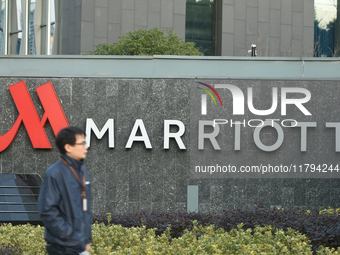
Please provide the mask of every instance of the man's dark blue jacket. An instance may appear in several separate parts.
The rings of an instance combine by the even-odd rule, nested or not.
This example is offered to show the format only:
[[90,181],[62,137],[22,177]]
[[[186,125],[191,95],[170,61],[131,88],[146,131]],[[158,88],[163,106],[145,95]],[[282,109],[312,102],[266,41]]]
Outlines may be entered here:
[[79,161],[65,155],[60,155],[68,164],[72,166],[79,177],[79,179],[83,184],[83,174],[85,174],[86,182],[85,186],[88,203],[88,208],[87,212],[83,212],[82,201],[82,189],[74,174],[68,166],[60,160],[55,163],[47,170],[43,179],[38,201],[38,205],[40,216],[45,228],[45,239],[48,244],[56,244],[70,249],[78,253],[83,252],[87,243],[92,242],[91,229],[91,208],[90,204],[91,198],[91,192],[89,176],[83,164],[83,161]]

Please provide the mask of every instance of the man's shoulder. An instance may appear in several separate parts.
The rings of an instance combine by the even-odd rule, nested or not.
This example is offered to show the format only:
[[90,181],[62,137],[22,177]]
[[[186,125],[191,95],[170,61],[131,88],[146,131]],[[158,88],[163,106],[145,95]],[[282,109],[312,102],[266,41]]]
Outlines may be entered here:
[[45,175],[46,176],[57,178],[57,177],[60,176],[60,173],[65,170],[63,170],[64,168],[64,163],[60,160],[59,160],[52,165],[46,170]]

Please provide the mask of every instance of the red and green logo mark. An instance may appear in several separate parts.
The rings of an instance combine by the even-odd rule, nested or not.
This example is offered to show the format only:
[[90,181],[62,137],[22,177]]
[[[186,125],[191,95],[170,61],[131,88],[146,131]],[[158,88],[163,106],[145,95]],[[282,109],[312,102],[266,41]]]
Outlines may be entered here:
[[[202,90],[208,94],[212,99],[214,102],[215,106],[217,106],[217,103],[214,96],[208,89],[212,91],[217,97],[219,101],[221,106],[222,106],[222,102],[220,97],[216,90],[211,86],[207,84],[200,82],[196,82],[208,88],[207,90],[206,88],[197,87],[197,88]],[[201,113],[202,115],[206,115],[207,111],[207,99],[206,94],[202,94],[201,101]]]

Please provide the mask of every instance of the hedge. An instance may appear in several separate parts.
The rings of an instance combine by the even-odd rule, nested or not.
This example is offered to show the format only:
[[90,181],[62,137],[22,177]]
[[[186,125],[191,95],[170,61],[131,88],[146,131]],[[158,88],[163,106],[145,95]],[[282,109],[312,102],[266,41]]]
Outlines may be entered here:
[[[141,212],[125,214],[109,214],[93,215],[92,233],[93,237],[93,242],[91,246],[91,254],[188,254],[315,254],[340,254],[339,246],[340,238],[339,229],[340,209],[331,209],[310,211],[294,209],[286,210],[255,208],[256,209],[231,210],[218,214],[157,212]],[[44,228],[40,226],[1,224],[0,229],[0,254],[45,254]]]
[[[141,212],[121,214],[111,214],[111,220],[112,224],[118,224],[128,228],[133,227],[140,227],[145,225],[147,229],[155,229],[155,234],[160,235],[165,231],[168,225],[171,225],[170,233],[172,238],[178,238],[182,236],[185,229],[191,230],[193,226],[192,223],[195,219],[199,225],[204,226],[213,225],[227,232],[237,227],[242,222],[244,229],[254,229],[257,225],[262,227],[269,225],[285,231],[290,228],[303,234],[311,241],[312,248],[315,253],[321,246],[332,248],[340,247],[340,214],[340,209],[305,210],[299,209],[271,209],[260,207],[252,208],[228,210],[218,214],[214,213],[208,214],[204,213],[166,212]],[[93,215],[93,222],[103,223],[107,224],[106,214]]]
[[[182,236],[178,238],[171,238],[169,226],[162,234],[157,236],[154,229],[148,229],[144,226],[138,227],[125,228],[119,225],[96,223],[92,225],[93,242],[91,246],[91,254],[105,255],[114,254],[224,254],[312,254],[310,242],[307,237],[291,229],[285,231],[269,226],[243,230],[243,224],[239,224],[237,228],[227,232],[222,229],[217,229],[212,225],[207,227],[199,226],[195,220],[191,231],[185,230]],[[0,237],[3,243],[15,245],[23,251],[23,254],[34,254],[38,255],[42,254],[46,254],[43,236],[43,227],[38,226],[24,225],[13,226],[9,224],[0,226]],[[338,254],[338,253],[325,248],[323,254]],[[14,252],[4,254],[22,254]]]

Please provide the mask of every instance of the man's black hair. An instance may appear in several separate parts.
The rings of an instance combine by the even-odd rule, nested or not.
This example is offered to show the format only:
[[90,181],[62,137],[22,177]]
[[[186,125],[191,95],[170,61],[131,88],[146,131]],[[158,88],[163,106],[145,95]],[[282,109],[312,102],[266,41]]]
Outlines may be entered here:
[[56,144],[61,154],[66,154],[65,145],[67,144],[74,145],[76,141],[76,135],[84,135],[85,137],[85,134],[83,130],[77,127],[71,126],[64,128],[60,131],[59,132],[56,138]]

